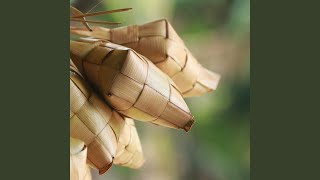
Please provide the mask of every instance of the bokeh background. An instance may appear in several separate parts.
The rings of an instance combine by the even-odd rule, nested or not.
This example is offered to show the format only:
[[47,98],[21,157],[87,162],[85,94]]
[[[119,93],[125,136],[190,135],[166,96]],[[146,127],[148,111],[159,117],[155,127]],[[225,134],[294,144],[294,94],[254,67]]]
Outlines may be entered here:
[[184,41],[189,49],[202,65],[213,71],[220,73],[222,77],[218,89],[212,93],[200,97],[188,98],[187,102],[192,113],[195,117],[196,122],[189,133],[165,128],[146,123],[136,121],[137,127],[146,159],[144,167],[138,170],[134,170],[113,165],[108,172],[101,176],[93,170],[93,180],[111,179],[117,180],[250,180],[250,122],[249,118],[250,106],[250,0],[244,0],[120,0],[70,0],[71,4],[84,12],[107,10],[129,7],[134,9],[128,12],[100,16],[87,19],[96,20],[105,20],[122,22],[122,25],[140,24],[162,18],[167,18]]

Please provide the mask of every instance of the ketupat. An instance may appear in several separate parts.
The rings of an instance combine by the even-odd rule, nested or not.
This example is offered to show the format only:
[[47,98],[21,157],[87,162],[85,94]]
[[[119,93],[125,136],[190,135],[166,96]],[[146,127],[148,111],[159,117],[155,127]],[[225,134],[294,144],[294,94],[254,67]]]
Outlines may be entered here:
[[87,148],[83,142],[77,139],[71,138],[70,139],[70,180],[91,180],[91,175],[90,170],[86,163],[87,155]]
[[[219,81],[220,76],[203,68],[191,54],[185,46],[183,42],[166,20],[160,20],[143,25],[123,27],[110,30],[105,28],[94,28],[93,32],[84,31],[83,28],[70,28],[70,32],[80,35],[91,36],[95,37],[88,40],[82,40],[87,43],[82,44],[78,42],[70,42],[70,55],[75,58],[77,65],[84,74],[86,79],[109,103],[121,113],[126,116],[141,120],[148,121],[153,118],[153,123],[174,128],[181,128],[188,131],[194,122],[189,110],[180,94],[183,92],[183,97],[198,96],[215,89]],[[117,141],[116,151],[113,162],[115,164],[136,168],[140,167],[144,162],[140,141],[133,120],[119,116],[119,118],[107,120],[107,126],[114,130],[114,134]],[[80,21],[91,30],[87,23],[102,23],[94,21],[87,21],[83,18],[88,16],[125,11],[131,8],[110,11],[98,12],[88,14],[84,14],[78,11],[76,16],[70,17],[70,21]],[[150,58],[153,63],[176,82],[177,86],[172,82],[170,78],[164,78],[154,65],[145,58],[129,48],[110,43],[106,43],[98,42],[99,37],[106,42],[111,41],[115,43],[130,47]],[[159,106],[159,102],[165,103],[162,98],[166,99],[167,103],[164,109],[155,109],[164,106]],[[100,126],[101,124],[95,124],[97,116],[92,118],[91,126]],[[101,104],[91,104],[99,109],[99,105],[103,104],[110,109],[111,108],[100,99]],[[167,90],[163,84],[167,79],[169,86],[169,96]],[[94,108],[84,110],[88,113],[98,110]],[[80,129],[77,129],[79,134],[87,134]],[[76,69],[73,73],[83,77]],[[158,93],[162,97],[157,99],[154,93]],[[116,24],[118,23],[103,22],[103,24]],[[126,109],[120,109],[129,105],[130,103],[130,108]],[[94,91],[86,86],[88,91],[92,92]],[[96,42],[88,46],[90,41]],[[86,84],[81,77],[81,83]],[[90,120],[89,116],[83,122]],[[104,60],[109,61],[108,63],[104,64]],[[148,67],[145,74],[145,66]],[[147,92],[148,86],[150,86],[150,90]],[[109,63],[110,67],[104,66]],[[104,84],[105,79],[108,85]],[[90,127],[86,123],[84,126]],[[111,84],[110,79],[109,75],[111,75]],[[101,111],[105,111],[102,107]]]
[[126,118],[124,127],[122,129],[120,133],[117,149],[117,152],[115,158],[114,163],[119,165],[128,167],[133,168],[138,168],[142,166],[145,161],[143,155],[142,149],[140,144],[140,140],[133,120],[128,118]]
[[122,118],[114,115],[118,113],[113,113],[109,107],[100,101],[99,97],[92,93],[90,89],[80,76],[78,75],[74,69],[70,71],[70,136],[84,141],[88,148],[88,162],[93,167],[98,169],[100,174],[108,170],[112,164],[116,151],[117,143],[116,136],[112,128],[108,122],[113,118]]
[[169,77],[161,71],[146,58],[140,55],[133,50],[122,46],[97,40],[92,42],[91,41],[85,42],[70,41],[70,55],[77,67],[90,83],[94,85],[95,87],[109,104],[120,113],[130,118],[138,120],[145,121],[171,128],[182,129],[189,131],[194,121],[188,107],[182,97],[179,90]]
[[96,95],[83,79],[75,67],[71,65],[70,70],[70,136],[84,141],[88,147],[88,162],[93,167],[98,169],[100,174],[106,172],[112,164],[113,160],[116,165],[119,160],[123,159],[122,155],[118,155],[118,151],[121,152],[127,149],[129,147],[121,147],[122,142],[121,139],[126,138],[132,138],[135,143],[131,145],[131,151],[136,152],[134,158],[138,159],[142,162],[134,167],[137,168],[143,165],[144,159],[140,142],[135,128],[127,130],[126,120],[130,122],[130,119],[125,119],[116,112],[111,109],[102,99]]
[[219,75],[206,69],[197,61],[186,47],[184,43],[167,20],[163,19],[141,25],[135,25],[111,29],[99,27],[92,27],[93,31],[88,31],[83,28],[71,28],[69,32],[84,36],[107,40],[130,48],[143,55],[153,62],[156,66],[168,75],[174,81],[181,91],[184,97],[198,96],[216,89],[217,86],[220,79]]

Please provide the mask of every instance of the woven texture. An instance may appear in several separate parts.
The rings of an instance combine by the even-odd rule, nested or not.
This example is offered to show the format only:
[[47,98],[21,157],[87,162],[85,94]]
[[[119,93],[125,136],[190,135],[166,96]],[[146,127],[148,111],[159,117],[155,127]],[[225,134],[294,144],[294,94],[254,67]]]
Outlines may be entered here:
[[[140,140],[132,119],[121,117],[118,113],[114,111],[99,97],[88,87],[86,82],[80,77],[81,75],[74,65],[72,61],[70,61],[71,76],[70,89],[71,123],[70,130],[71,136],[80,138],[86,141],[90,150],[90,160],[88,156],[88,163],[92,164],[95,168],[99,169],[102,174],[104,172],[112,165],[109,159],[110,155],[115,156],[113,164],[134,168],[138,168],[142,166],[144,161]],[[93,149],[90,144],[94,141],[92,135],[95,134],[95,129],[102,129],[108,125],[112,130],[113,135],[103,133],[104,129],[97,133],[95,146]],[[85,105],[75,113],[71,110],[79,107],[79,103],[74,102],[75,100],[84,104],[88,101],[88,105]],[[116,148],[116,153],[110,153],[109,148],[108,141],[112,142],[110,145],[113,149]],[[83,96],[74,96],[78,94],[86,94]],[[136,162],[128,162],[134,158]],[[115,137],[117,145],[114,144],[114,137]],[[98,167],[94,164],[102,164]],[[87,114],[84,116],[81,114]]]
[[123,27],[112,29],[108,29],[95,26],[91,32],[83,28],[74,28],[69,30],[73,33],[84,36],[108,40],[114,43],[123,45],[132,49],[148,58],[160,69],[170,77],[174,81],[181,91],[184,97],[198,96],[216,89],[220,78],[219,75],[206,69],[202,66],[197,61],[186,47],[184,43],[172,27],[168,21],[163,19],[164,20],[159,20],[139,26],[137,25]]
[[122,117],[117,113],[113,111],[103,102],[100,99],[97,95],[93,93],[81,77],[75,72],[71,70],[70,77],[70,136],[84,141],[88,148],[88,163],[93,167],[98,169],[100,174],[101,174],[108,170],[112,163],[116,152],[117,142],[116,136],[114,132],[119,131],[121,125],[119,124],[118,131],[116,128],[112,128],[109,123],[111,121],[116,121],[120,122],[123,121]]
[[70,180],[91,180],[91,175],[90,170],[86,163],[87,153],[87,149],[84,143],[84,142],[81,141],[77,139],[70,138]]
[[168,76],[162,72],[146,58],[133,50],[122,46],[111,43],[106,43],[101,41],[91,42],[80,42],[70,41],[70,54],[76,65],[79,69],[95,87],[109,104],[120,113],[130,118],[138,120],[151,122],[155,124],[177,129],[181,128],[188,132],[194,121],[187,106],[174,82]]
[[132,168],[140,168],[143,164],[145,162],[143,154],[139,137],[133,120],[128,118],[126,118],[124,127],[122,129],[120,133],[119,139],[116,156],[115,155],[114,164],[115,164]]

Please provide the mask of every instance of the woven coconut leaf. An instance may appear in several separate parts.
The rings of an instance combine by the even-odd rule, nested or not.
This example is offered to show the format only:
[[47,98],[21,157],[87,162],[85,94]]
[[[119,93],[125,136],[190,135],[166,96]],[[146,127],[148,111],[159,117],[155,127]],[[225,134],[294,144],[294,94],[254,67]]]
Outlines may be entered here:
[[90,170],[86,163],[87,153],[87,148],[85,145],[85,143],[77,139],[71,138],[70,139],[70,180],[91,180],[91,175]]
[[71,28],[69,32],[76,34],[110,41],[130,48],[143,55],[153,62],[156,66],[169,76],[174,81],[181,91],[184,97],[198,96],[216,89],[220,78],[218,74],[210,71],[203,67],[194,57],[186,47],[182,39],[181,39],[167,20],[163,19],[141,25],[135,25],[110,29],[99,27],[92,27],[93,31],[88,31],[83,28]]
[[172,80],[145,57],[126,47],[111,43],[102,42],[97,40],[85,42],[70,41],[70,55],[73,60],[80,71],[86,78],[97,90],[111,106],[124,116],[138,120],[145,121],[171,128],[182,129],[188,132],[194,121],[188,107],[183,99],[179,89]]
[[[140,142],[136,129],[133,125],[131,129],[127,129],[127,121],[131,122],[133,121],[127,118],[123,118],[120,114],[113,110],[91,89],[78,70],[77,70],[72,61],[70,61],[70,108],[70,136],[83,140],[86,144],[88,148],[88,163],[94,168],[98,169],[100,174],[106,172],[111,165],[114,159],[114,164],[123,163],[122,161],[118,161],[118,159],[122,159],[129,152],[135,152],[134,157],[144,163],[144,159]],[[127,143],[125,147],[119,145],[124,143],[120,140],[123,139],[131,139],[131,141]],[[134,164],[133,168],[139,168],[143,163],[138,164]],[[119,152],[126,152],[119,155]],[[130,148],[129,151],[126,149]]]
[[133,120],[128,118],[126,118],[126,120],[125,124],[120,133],[119,139],[116,156],[115,157],[114,164],[115,164],[132,168],[140,168],[144,163],[145,162],[142,149],[141,146],[140,139],[136,130],[136,128]]

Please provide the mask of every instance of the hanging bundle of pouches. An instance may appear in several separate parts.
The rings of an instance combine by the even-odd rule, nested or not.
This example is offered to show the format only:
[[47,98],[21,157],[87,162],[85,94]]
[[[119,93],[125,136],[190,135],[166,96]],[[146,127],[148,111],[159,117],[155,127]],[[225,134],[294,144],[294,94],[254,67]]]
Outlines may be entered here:
[[[82,22],[85,27],[70,27],[70,33],[86,36],[75,41],[70,40],[70,86],[70,136],[81,140],[87,154],[86,158],[89,165],[98,170],[100,174],[106,172],[113,164],[135,168],[141,167],[145,161],[143,155],[140,140],[133,120],[138,120],[166,127],[189,131],[195,121],[183,97],[199,96],[216,89],[220,79],[219,75],[204,68],[194,57],[186,47],[184,43],[167,20],[159,20],[141,25],[128,26],[111,29],[99,27],[90,27],[87,22],[98,23],[97,21],[87,21],[85,17],[129,10],[129,8],[85,14],[71,6],[70,8],[71,14],[70,21]],[[78,171],[70,165],[70,172],[81,177],[84,171]],[[98,22],[104,24],[119,24],[110,22]]]

